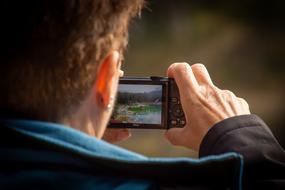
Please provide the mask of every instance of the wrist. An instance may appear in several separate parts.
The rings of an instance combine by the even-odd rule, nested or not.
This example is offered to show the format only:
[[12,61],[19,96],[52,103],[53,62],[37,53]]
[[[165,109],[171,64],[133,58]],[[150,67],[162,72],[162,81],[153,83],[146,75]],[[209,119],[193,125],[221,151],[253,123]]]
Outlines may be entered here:
[[223,152],[216,152],[216,147],[219,142],[223,137],[225,135],[233,131],[234,130],[246,127],[260,125],[266,125],[257,115],[251,114],[248,114],[244,115],[234,116],[223,120],[217,123],[212,127],[210,129],[204,137],[200,145],[199,152],[199,157],[209,156],[208,155],[220,153],[225,153]]

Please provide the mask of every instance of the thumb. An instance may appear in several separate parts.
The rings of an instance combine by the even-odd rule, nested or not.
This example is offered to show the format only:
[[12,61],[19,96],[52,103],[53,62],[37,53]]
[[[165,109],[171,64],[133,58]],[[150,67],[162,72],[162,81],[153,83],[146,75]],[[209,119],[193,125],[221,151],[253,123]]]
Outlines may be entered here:
[[127,139],[131,136],[130,132],[126,129],[114,129],[108,128],[105,132],[102,138],[104,140],[110,143],[117,143],[121,141],[123,141]]
[[170,142],[171,144],[181,146],[185,146],[185,137],[184,139],[183,134],[184,128],[172,128],[167,131],[166,130],[165,136]]

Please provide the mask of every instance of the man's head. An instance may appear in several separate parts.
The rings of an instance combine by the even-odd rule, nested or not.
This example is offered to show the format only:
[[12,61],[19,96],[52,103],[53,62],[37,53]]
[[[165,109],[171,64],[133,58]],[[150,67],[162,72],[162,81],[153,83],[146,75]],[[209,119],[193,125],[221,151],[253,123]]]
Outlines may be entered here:
[[127,42],[129,20],[139,12],[144,0],[50,0],[10,1],[6,0],[0,8],[1,30],[1,54],[0,58],[1,66],[0,74],[1,78],[0,83],[1,90],[0,101],[1,114],[5,115],[45,120],[50,121],[72,120],[75,116],[86,121],[86,113],[90,114],[90,106],[94,111],[97,125],[105,125],[110,113],[104,114],[102,110],[108,107],[116,90],[120,67],[120,58]]

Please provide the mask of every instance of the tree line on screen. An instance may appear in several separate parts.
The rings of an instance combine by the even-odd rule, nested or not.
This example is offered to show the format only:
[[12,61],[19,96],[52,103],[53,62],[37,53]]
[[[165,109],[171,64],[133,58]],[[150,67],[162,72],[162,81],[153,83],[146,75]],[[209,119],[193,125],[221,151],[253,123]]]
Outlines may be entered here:
[[150,103],[156,103],[161,102],[162,94],[161,90],[155,90],[153,91],[141,93],[122,92],[118,92],[118,102],[121,104],[127,104],[139,102]]

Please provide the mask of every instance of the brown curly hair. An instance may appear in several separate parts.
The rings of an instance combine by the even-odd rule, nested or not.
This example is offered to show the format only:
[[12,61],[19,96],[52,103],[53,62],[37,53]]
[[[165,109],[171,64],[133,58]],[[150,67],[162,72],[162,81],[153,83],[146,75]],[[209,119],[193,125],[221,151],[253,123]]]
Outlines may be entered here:
[[0,87],[1,88],[0,103],[1,115],[14,116],[52,121],[56,121],[64,116],[73,112],[79,106],[90,90],[92,85],[96,79],[96,74],[98,65],[111,49],[118,50],[122,53],[127,44],[128,34],[128,26],[130,19],[136,15],[141,9],[143,5],[143,0],[47,0],[11,1],[7,0],[0,9],[1,29],[1,44],[5,50],[1,52],[1,69],[0,74],[1,78]]

